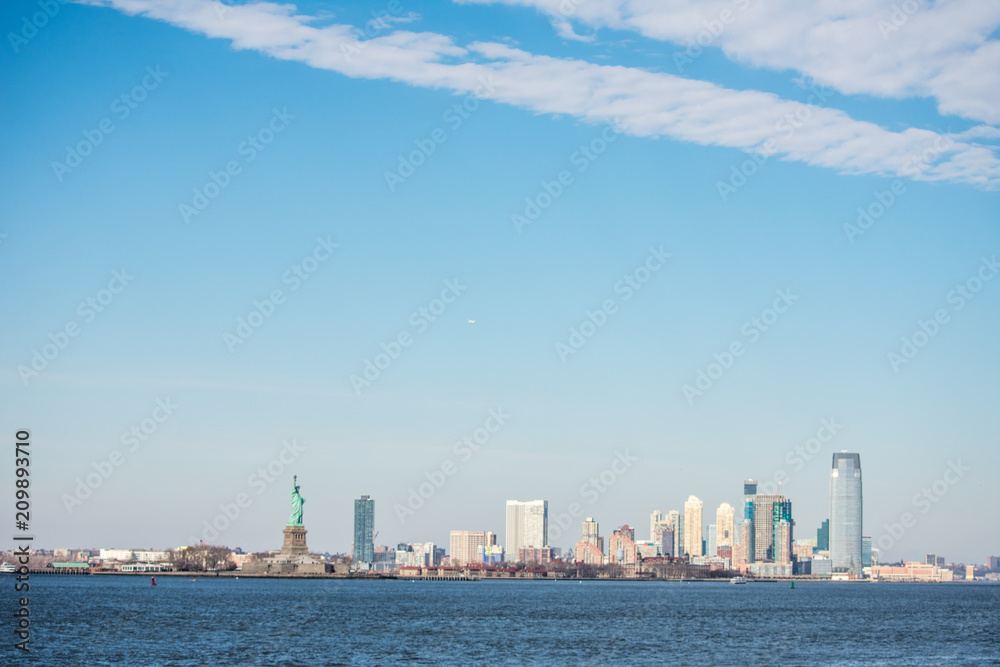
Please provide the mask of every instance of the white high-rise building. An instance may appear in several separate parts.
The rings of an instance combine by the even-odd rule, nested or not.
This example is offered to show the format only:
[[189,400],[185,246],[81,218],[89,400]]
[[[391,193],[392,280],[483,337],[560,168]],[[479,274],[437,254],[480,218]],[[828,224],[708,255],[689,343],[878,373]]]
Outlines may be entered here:
[[665,518],[663,513],[659,510],[654,510],[650,517],[650,541],[657,542],[659,541],[659,532],[662,528],[662,524]]
[[526,501],[508,500],[506,504],[506,534],[505,551],[508,559],[516,559],[519,549],[526,547],[542,548],[547,546],[548,528],[547,501],[543,500]]
[[690,557],[702,556],[703,518],[703,502],[695,496],[691,495],[684,505],[684,552]]
[[717,555],[717,526],[713,524],[708,525],[707,550],[706,556],[713,557]]
[[716,540],[717,546],[734,546],[736,537],[735,532],[735,508],[727,503],[722,503],[717,510],[716,515],[717,538]]
[[599,543],[599,523],[592,517],[586,517],[586,520],[582,523],[581,532],[581,541],[594,545],[596,547]]

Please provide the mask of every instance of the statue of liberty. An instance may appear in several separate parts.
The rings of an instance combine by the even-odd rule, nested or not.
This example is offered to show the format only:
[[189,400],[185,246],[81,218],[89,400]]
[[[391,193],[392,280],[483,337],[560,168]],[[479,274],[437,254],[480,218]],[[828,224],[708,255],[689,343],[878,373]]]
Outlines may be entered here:
[[297,475],[293,475],[293,490],[291,496],[292,511],[287,526],[303,526],[303,506],[305,499],[300,495],[299,488],[297,484]]

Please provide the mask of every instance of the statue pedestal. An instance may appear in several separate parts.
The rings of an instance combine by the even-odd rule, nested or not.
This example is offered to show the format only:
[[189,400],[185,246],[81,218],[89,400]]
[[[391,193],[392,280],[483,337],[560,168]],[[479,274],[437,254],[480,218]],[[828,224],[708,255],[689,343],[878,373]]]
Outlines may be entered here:
[[306,529],[302,526],[287,526],[284,530],[284,542],[281,551],[282,555],[298,556],[299,555],[308,555],[308,549],[306,543]]

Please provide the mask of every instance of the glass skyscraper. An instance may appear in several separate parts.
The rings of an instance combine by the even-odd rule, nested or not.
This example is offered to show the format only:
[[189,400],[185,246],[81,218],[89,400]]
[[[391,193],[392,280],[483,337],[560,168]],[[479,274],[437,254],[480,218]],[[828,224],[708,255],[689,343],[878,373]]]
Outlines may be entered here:
[[859,454],[846,452],[833,453],[830,483],[830,503],[829,536],[832,571],[861,576],[863,564],[862,553],[862,475]]
[[830,547],[829,536],[829,519],[822,521],[821,527],[817,529],[817,544],[816,549],[822,551],[828,551]]
[[354,499],[354,529],[353,558],[355,562],[370,563],[374,561],[374,500],[367,495],[362,495],[360,499]]

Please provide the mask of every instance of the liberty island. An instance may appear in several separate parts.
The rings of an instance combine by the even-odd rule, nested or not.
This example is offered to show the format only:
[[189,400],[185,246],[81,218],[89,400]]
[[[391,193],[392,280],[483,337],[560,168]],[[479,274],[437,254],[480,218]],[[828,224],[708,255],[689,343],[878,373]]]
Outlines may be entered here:
[[291,496],[291,504],[292,510],[283,532],[284,539],[281,550],[264,559],[245,563],[242,570],[247,574],[291,575],[308,574],[326,574],[335,572],[335,566],[310,555],[306,540],[307,531],[304,526],[304,507],[305,499],[301,494],[296,475],[294,475]]

